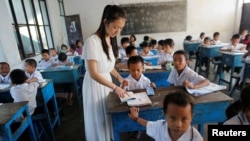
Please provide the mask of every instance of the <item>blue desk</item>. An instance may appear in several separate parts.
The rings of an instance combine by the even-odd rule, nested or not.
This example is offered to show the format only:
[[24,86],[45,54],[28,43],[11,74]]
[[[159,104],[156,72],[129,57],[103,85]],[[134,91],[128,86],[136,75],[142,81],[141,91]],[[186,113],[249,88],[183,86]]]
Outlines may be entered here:
[[184,41],[183,45],[184,51],[188,53],[189,54],[191,52],[196,52],[198,50],[199,46],[201,43],[200,42],[196,42],[186,43]]
[[[30,134],[30,139],[33,141],[37,141],[36,133],[35,133],[32,121],[29,112],[27,104],[28,102],[26,101],[24,102],[8,103],[1,105],[0,106],[0,127],[4,134],[4,141],[16,141],[22,134],[26,129],[28,129]],[[16,131],[15,130],[13,134],[11,130],[11,126],[21,115],[22,117],[24,112],[26,115],[22,120],[20,125]]]
[[[170,84],[167,80],[170,73],[170,71],[166,71],[165,69],[160,69],[162,70],[147,70],[144,72],[143,73],[144,75],[150,79],[150,81],[155,83],[156,85],[156,87],[169,87],[170,85]],[[119,72],[122,77],[124,78],[128,77],[129,73],[130,72],[124,71],[126,72]]]
[[[234,52],[222,51],[220,52],[222,56],[220,77],[219,82],[220,85],[222,81],[223,82],[229,84],[229,90],[231,90],[232,78],[234,71],[235,68],[238,67],[242,67],[242,56],[245,54],[242,52]],[[229,80],[226,80],[224,77],[224,65],[226,65],[230,67],[231,67],[231,72]]]
[[[194,116],[192,122],[193,125],[198,125],[199,132],[203,135],[204,133],[204,124],[213,123],[219,123],[223,122],[227,119],[225,113],[226,108],[229,106],[233,99],[221,92],[213,93],[201,96],[195,97]],[[121,104],[120,100],[114,93],[110,93],[108,97],[108,112],[111,116],[114,135],[114,140],[119,141],[119,134],[123,132],[128,132],[132,131],[145,130],[145,127],[144,127],[130,119],[128,115],[129,110],[126,103]],[[163,105],[162,105],[164,97],[170,92],[177,89],[186,89],[183,87],[179,87],[175,87],[163,88],[157,88],[155,91],[155,95],[150,98],[152,102],[152,106],[144,106],[140,108],[140,117],[141,117],[147,120],[154,121],[161,119],[166,119],[162,109]],[[138,90],[133,92],[138,92],[142,90]]]

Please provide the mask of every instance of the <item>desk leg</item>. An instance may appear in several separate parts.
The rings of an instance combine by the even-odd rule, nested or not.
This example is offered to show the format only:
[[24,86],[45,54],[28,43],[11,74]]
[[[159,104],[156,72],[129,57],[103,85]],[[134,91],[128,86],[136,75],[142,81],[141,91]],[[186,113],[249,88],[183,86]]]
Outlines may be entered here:
[[198,130],[200,133],[203,138],[204,136],[204,128],[203,124],[198,124]]
[[113,131],[114,137],[114,141],[119,141],[119,132],[114,130]]

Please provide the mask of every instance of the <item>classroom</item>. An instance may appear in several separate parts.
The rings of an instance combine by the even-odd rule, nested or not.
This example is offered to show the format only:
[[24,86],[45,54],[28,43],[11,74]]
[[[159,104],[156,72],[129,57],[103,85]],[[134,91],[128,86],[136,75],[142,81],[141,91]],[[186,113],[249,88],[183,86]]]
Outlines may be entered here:
[[[27,133],[31,140],[68,140],[83,141],[87,140],[140,141],[163,140],[159,136],[163,131],[154,129],[158,121],[163,121],[168,127],[168,134],[163,136],[172,140],[183,140],[192,133],[192,139],[196,137],[205,141],[219,139],[210,137],[210,128],[222,129],[223,124],[232,125],[230,119],[240,115],[248,119],[241,124],[250,124],[249,110],[240,110],[239,107],[249,109],[250,105],[244,105],[242,98],[245,93],[249,93],[250,47],[250,23],[249,18],[250,0],[148,0],[9,0],[0,0],[0,67],[0,116],[7,116],[2,121],[0,117],[0,141],[27,139]],[[168,112],[164,107],[169,109],[171,103],[176,108],[187,108],[190,104],[193,109],[185,131],[174,139],[168,118]],[[177,91],[187,103],[185,107],[170,102],[168,107],[163,103],[169,94],[175,93]],[[122,97],[131,96],[135,100],[144,93],[151,103],[144,105],[129,106],[130,99],[121,103]],[[136,41],[131,41],[131,35],[135,35]],[[238,106],[237,112],[232,109],[234,105]],[[22,128],[14,134],[11,130]],[[9,107],[16,110],[10,114]],[[133,96],[129,95],[127,91],[133,91]],[[24,86],[22,92],[17,86]],[[156,132],[160,133],[156,137],[152,134]],[[25,115],[27,120],[23,120],[22,115]],[[246,102],[250,97],[245,96]],[[99,96],[92,96],[95,92]],[[19,94],[25,96],[20,99]],[[9,126],[13,123],[17,127]],[[49,123],[44,124],[42,120]],[[240,127],[233,129],[237,131]],[[17,80],[23,76],[22,80]],[[26,93],[36,95],[31,96]]]

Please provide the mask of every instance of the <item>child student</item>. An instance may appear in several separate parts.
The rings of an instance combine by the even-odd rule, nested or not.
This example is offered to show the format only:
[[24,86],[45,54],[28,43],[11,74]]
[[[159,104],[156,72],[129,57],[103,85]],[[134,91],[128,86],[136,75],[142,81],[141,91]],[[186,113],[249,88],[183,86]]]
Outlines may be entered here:
[[126,79],[130,81],[129,84],[122,84],[122,86],[120,86],[124,89],[125,87],[127,90],[144,89],[145,89],[150,86],[154,88],[157,86],[146,77],[142,73],[144,69],[144,59],[140,56],[131,56],[128,60],[127,64],[128,68],[130,74]]
[[142,49],[142,51],[140,55],[143,56],[153,56],[154,54],[150,51],[149,47],[149,43],[145,41],[144,42],[140,44],[140,46]]
[[61,51],[59,52],[67,53],[68,49],[67,45],[63,44],[61,46]]
[[214,45],[218,45],[222,43],[219,39],[220,37],[220,33],[219,32],[215,32],[213,35],[212,45],[213,44]]
[[6,62],[0,62],[0,84],[3,83],[11,83],[11,79],[9,77],[10,67],[8,63]]
[[220,49],[223,51],[228,51],[241,50],[245,50],[246,46],[246,45],[239,43],[240,41],[240,35],[238,34],[234,34],[231,39],[231,43],[229,45],[222,48]]
[[24,71],[20,69],[16,69],[12,71],[11,70],[10,77],[13,85],[10,89],[11,96],[13,97],[14,101],[15,102],[28,101],[28,107],[30,115],[31,115],[34,113],[36,106],[37,106],[36,101],[37,88],[39,87],[39,83],[36,81],[31,82],[29,83],[25,83],[28,81],[27,78],[27,77]]
[[242,43],[243,42],[245,38],[248,33],[248,29],[244,29],[244,31],[243,29],[240,35],[240,43]]
[[136,43],[136,38],[134,34],[131,34],[129,39],[130,41],[130,45],[133,46],[138,47]]
[[126,57],[126,51],[125,51],[127,47],[128,47],[130,42],[128,37],[123,37],[121,40],[121,47],[119,49],[119,58],[121,58],[121,59],[125,57]]
[[59,61],[58,60],[58,55],[55,48],[50,48],[52,49],[49,49],[50,58],[55,62]]
[[130,108],[130,112],[128,115],[130,118],[142,125],[146,127],[146,131],[147,135],[151,137],[156,141],[189,141],[203,141],[203,139],[199,132],[198,133],[197,129],[191,126],[191,122],[193,117],[193,114],[194,100],[192,96],[185,92],[180,90],[175,91],[171,92],[165,96],[163,103],[163,111],[165,115],[165,120],[149,121],[139,117],[139,108],[135,108],[135,107]]
[[152,39],[150,42],[150,49],[156,49],[157,41],[158,40]]
[[247,34],[245,37],[244,41],[243,39],[243,44],[247,45],[250,41],[250,34]]
[[76,50],[80,56],[81,54],[82,56],[82,52],[83,42],[82,44],[81,40],[76,40]]
[[161,65],[166,65],[167,62],[170,61],[168,62],[173,62],[174,45],[174,41],[172,39],[168,38],[169,39],[164,40],[163,45],[163,53],[159,54],[158,64]]
[[209,85],[209,80],[199,75],[194,71],[190,68],[188,66],[188,56],[185,52],[184,50],[179,50],[175,52],[173,56],[174,62],[173,60],[174,69],[171,71],[167,81],[171,84],[175,86],[179,86],[182,85],[186,86],[191,89],[194,89],[203,87]]
[[49,50],[45,49],[43,49],[42,52],[42,58],[43,58],[39,63],[37,67],[40,68],[45,68],[53,66],[55,62],[53,62],[55,61],[51,59],[49,54]]
[[158,42],[157,49],[157,53],[159,56],[162,52],[163,54],[163,44],[164,40],[159,40]]
[[54,65],[57,66],[64,65],[69,66],[73,65],[71,61],[69,60],[67,55],[66,54],[61,52],[60,54],[59,52],[58,58],[58,62]]
[[66,54],[66,55],[71,56],[78,56],[79,55],[77,51],[76,50],[76,46],[73,44],[71,44],[69,49],[67,53]]
[[126,49],[126,57],[123,58],[120,63],[116,64],[116,68],[119,69],[127,69],[127,62],[128,58],[130,58],[132,56],[137,56],[138,55],[136,47],[132,46],[128,46]]
[[203,41],[205,37],[205,33],[203,32],[201,32],[199,37],[198,42],[203,42]]
[[211,41],[210,37],[205,37],[201,45],[203,47],[207,47],[211,45]]
[[28,79],[26,81],[27,83],[34,82],[42,82],[43,80],[43,78],[40,72],[36,70],[37,66],[37,64],[36,60],[32,59],[29,59],[25,60],[25,73]]
[[[230,119],[224,122],[224,125],[250,125],[250,97],[249,93],[250,89],[250,85],[248,85],[242,89],[241,92],[240,96],[240,100],[236,101],[231,105],[228,107],[227,112],[227,116],[230,115],[233,116],[228,118]],[[233,112],[237,112],[232,114],[230,113],[229,115],[229,112]],[[233,110],[234,111],[229,111],[229,110]]]
[[[247,52],[242,56],[242,62],[249,61],[250,61],[250,43],[248,43],[246,48]],[[245,66],[244,64],[239,74],[240,78],[239,84],[240,83],[241,85],[241,81],[242,83],[244,72]]]

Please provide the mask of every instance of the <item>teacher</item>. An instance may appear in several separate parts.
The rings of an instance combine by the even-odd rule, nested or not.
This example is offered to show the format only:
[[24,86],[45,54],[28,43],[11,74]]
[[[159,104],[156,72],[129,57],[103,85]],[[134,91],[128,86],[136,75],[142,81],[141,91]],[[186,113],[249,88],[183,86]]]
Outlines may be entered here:
[[86,72],[84,78],[82,90],[83,98],[84,119],[85,127],[85,135],[87,141],[109,141],[113,138],[112,131],[111,120],[107,112],[107,100],[108,94],[113,90],[117,96],[122,97],[127,93],[121,88],[112,82],[112,79],[110,73],[122,83],[129,83],[121,77],[114,67],[116,59],[118,56],[118,52],[117,41],[116,37],[120,32],[124,26],[126,21],[126,16],[125,11],[121,8],[115,5],[107,5],[104,9],[100,25],[97,31],[87,39],[84,45],[83,49],[82,56],[85,61]]

